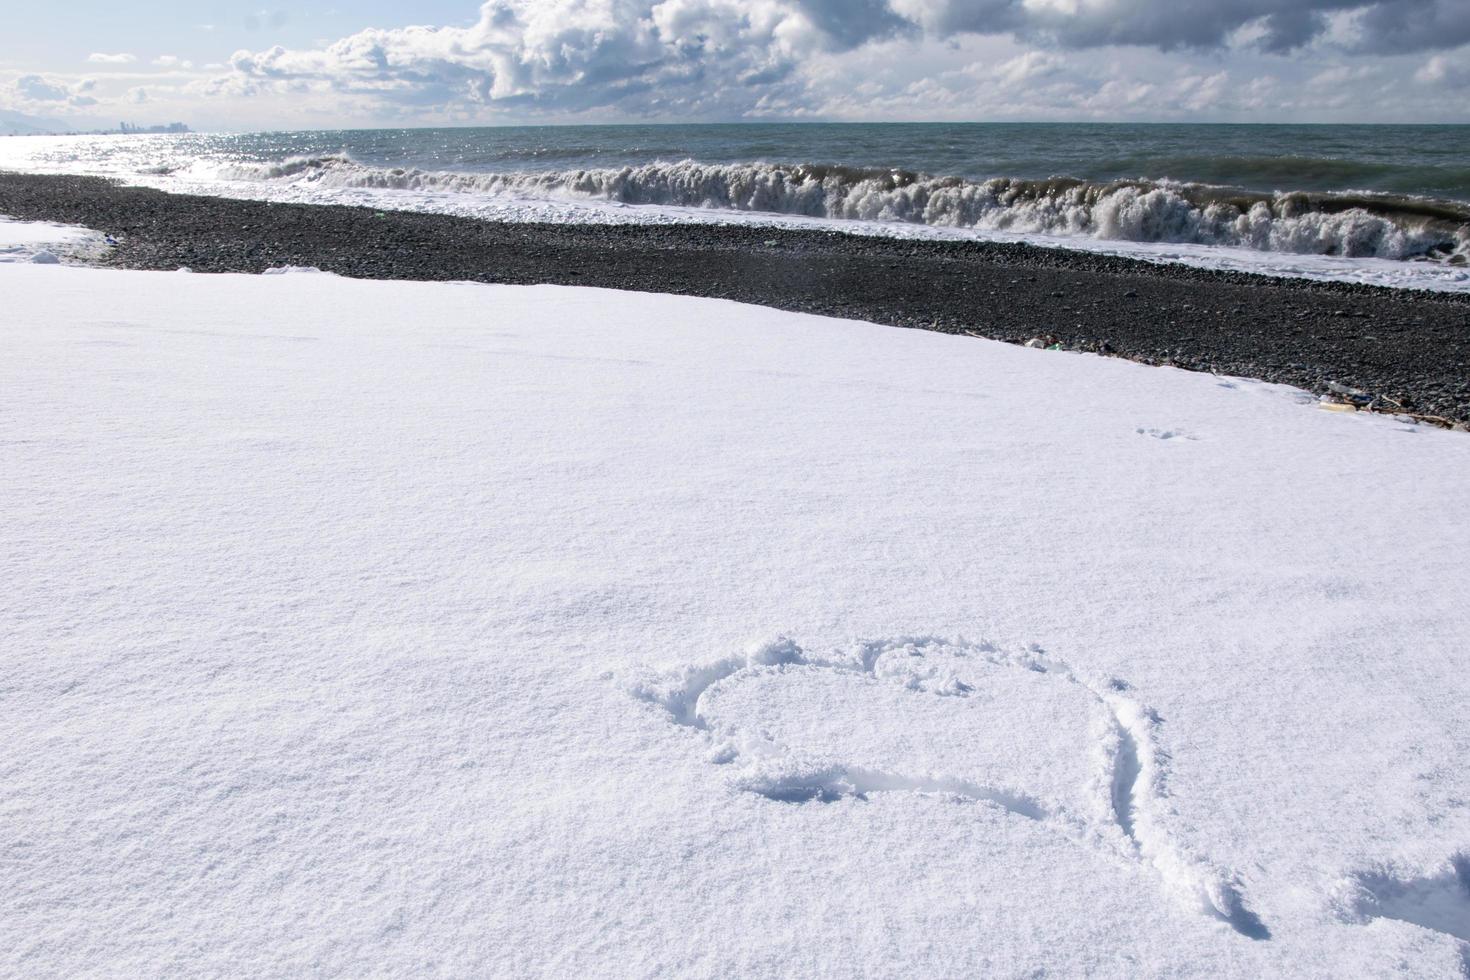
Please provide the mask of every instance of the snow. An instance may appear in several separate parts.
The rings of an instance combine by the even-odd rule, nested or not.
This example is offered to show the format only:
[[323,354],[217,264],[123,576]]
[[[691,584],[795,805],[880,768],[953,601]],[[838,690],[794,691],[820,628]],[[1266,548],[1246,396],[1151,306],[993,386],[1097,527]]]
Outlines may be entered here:
[[86,228],[62,224],[42,222],[25,222],[0,216],[0,264],[30,263],[39,264],[59,264],[61,260],[57,252],[67,253],[100,247],[105,236]]
[[1330,413],[1290,388],[705,300],[554,287],[362,282],[327,275],[207,276],[9,264],[0,270],[0,633],[7,653],[0,721],[1,972],[36,977],[86,974],[756,976],[1460,976],[1470,968],[1469,670],[1470,438],[1380,417]]

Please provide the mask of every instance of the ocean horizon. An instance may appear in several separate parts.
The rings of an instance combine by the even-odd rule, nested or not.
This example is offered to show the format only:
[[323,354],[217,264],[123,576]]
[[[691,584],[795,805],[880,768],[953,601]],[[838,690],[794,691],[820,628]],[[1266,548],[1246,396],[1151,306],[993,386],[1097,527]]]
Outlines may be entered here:
[[814,123],[800,122],[309,130],[230,134],[22,137],[0,144],[0,167],[24,171],[96,174],[172,191],[311,203],[350,203],[508,220],[589,223],[730,222],[830,223],[844,230],[879,234],[961,236],[1022,240],[1254,271],[1457,288],[1470,279],[1470,127],[1456,125],[1163,123]]

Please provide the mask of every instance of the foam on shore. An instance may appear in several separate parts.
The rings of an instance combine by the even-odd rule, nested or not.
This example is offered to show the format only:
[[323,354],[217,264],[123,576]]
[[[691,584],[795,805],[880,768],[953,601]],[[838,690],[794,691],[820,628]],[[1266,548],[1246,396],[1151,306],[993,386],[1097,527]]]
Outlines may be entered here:
[[1233,188],[1170,181],[972,180],[904,171],[776,163],[709,164],[693,160],[659,161],[613,169],[460,171],[368,165],[345,153],[306,155],[265,162],[223,158],[178,141],[79,137],[66,139],[15,138],[0,147],[0,167],[24,171],[98,174],[168,191],[283,202],[340,204],[448,214],[511,222],[638,224],[695,223],[820,228],[855,234],[908,238],[956,238],[1028,243],[1221,270],[1430,290],[1470,291],[1470,207],[1411,196],[1362,193],[1249,193]]

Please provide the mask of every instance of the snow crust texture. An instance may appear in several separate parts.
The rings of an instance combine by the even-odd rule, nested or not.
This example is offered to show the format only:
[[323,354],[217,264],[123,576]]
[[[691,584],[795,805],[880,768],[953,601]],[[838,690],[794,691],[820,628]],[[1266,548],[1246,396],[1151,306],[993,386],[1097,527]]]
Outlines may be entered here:
[[257,277],[124,272],[17,262],[0,267],[0,976],[1162,977],[1464,977],[1470,968],[1470,663],[1470,437],[1382,417],[1331,413],[1289,387],[689,298],[561,288],[358,281],[306,271]]

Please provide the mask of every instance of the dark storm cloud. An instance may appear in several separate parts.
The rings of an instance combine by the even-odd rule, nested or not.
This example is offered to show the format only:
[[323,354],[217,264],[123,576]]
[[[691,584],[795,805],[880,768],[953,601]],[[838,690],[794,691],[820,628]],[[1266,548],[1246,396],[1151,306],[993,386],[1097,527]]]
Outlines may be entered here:
[[852,48],[872,40],[918,32],[918,25],[896,13],[889,5],[888,0],[796,0],[795,6],[839,48]]
[[1307,43],[1326,29],[1328,23],[1326,15],[1319,10],[1298,9],[1279,11],[1268,16],[1264,23],[1266,32],[1261,41],[1261,48],[1272,53],[1286,53]]
[[1449,48],[1470,42],[1470,0],[1275,0],[1083,0],[1075,4],[1024,4],[1017,0],[890,0],[892,7],[939,36],[964,33],[1009,34],[1066,48],[1132,45],[1171,50],[1183,48],[1206,49],[1223,47],[1237,30],[1252,24],[1261,27],[1260,48],[1282,54],[1312,42],[1328,28],[1328,14],[1350,12],[1358,17],[1362,35],[1358,48],[1365,52],[1400,53]]
[[1365,12],[1361,22],[1364,33],[1362,49],[1374,53],[1408,53],[1426,50],[1446,49],[1470,43],[1470,0],[1391,0],[1375,4]]

